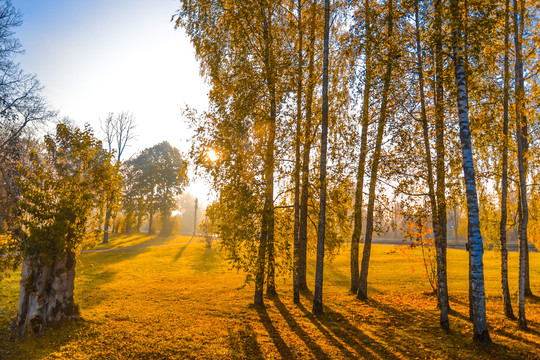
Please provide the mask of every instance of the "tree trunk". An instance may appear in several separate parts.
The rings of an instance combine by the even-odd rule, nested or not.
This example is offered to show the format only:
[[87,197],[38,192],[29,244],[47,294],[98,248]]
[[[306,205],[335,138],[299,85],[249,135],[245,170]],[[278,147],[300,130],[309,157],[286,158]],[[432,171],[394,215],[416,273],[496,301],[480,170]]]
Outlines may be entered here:
[[318,226],[317,247],[317,256],[313,305],[313,314],[321,314],[323,311],[323,276],[325,239],[326,209],[327,183],[326,174],[327,152],[328,124],[328,82],[329,62],[330,12],[330,0],[325,0],[323,55],[323,71],[322,94],[322,113],[321,136],[320,180],[320,206]]
[[365,64],[366,68],[364,89],[363,96],[362,119],[361,141],[358,167],[354,209],[354,225],[351,243],[351,293],[355,294],[358,292],[359,280],[359,244],[362,232],[362,228],[363,188],[367,150],[367,140],[369,121],[369,101],[371,94],[371,83],[373,71],[371,63],[372,50],[371,39],[371,34],[370,1],[366,0],[364,4],[366,33],[366,46],[366,53]]
[[503,100],[503,143],[502,166],[501,193],[501,210],[500,233],[501,259],[501,279],[504,307],[505,315],[510,319],[515,319],[511,303],[508,279],[508,253],[506,233],[507,223],[507,202],[508,180],[508,145],[509,115],[508,111],[509,97],[509,79],[510,81],[509,71],[509,0],[505,1],[505,27],[504,42],[505,46],[504,55],[504,77]]
[[469,126],[468,110],[468,99],[464,63],[461,46],[462,37],[461,30],[461,23],[458,0],[451,0],[450,9],[452,16],[453,40],[452,44],[455,73],[459,124],[464,176],[466,191],[468,215],[469,250],[471,262],[471,285],[473,333],[473,339],[478,342],[486,344],[491,343],[486,320],[485,295],[483,267],[483,244],[480,229],[479,209],[476,188],[475,173],[472,149],[472,138]]
[[67,252],[51,264],[37,258],[25,258],[23,262],[17,316],[14,324],[20,334],[39,333],[45,328],[52,324],[65,320],[78,318],[78,309],[74,302],[73,298],[75,271],[75,254]]
[[266,200],[265,202],[261,224],[260,242],[259,245],[256,267],[255,285],[254,304],[256,306],[263,306],[264,302],[263,298],[264,288],[265,262],[267,246],[266,244],[267,232],[266,226],[267,222],[266,218],[268,213],[266,210],[267,206]]
[[271,16],[267,16],[265,7],[262,7],[264,48],[264,67],[266,79],[270,100],[270,114],[267,125],[267,139],[265,159],[265,198],[266,224],[266,242],[268,257],[267,288],[267,294],[276,295],[275,282],[274,226],[274,206],[273,202],[274,192],[274,153],[276,130],[276,119],[277,115],[276,100],[275,67],[272,50],[272,45],[273,39],[271,23]]
[[527,323],[525,311],[526,277],[526,267],[528,249],[527,245],[528,206],[527,199],[525,157],[526,140],[522,131],[524,116],[523,108],[524,96],[523,60],[522,59],[522,47],[521,43],[523,27],[523,2],[521,12],[518,11],[517,0],[513,0],[514,35],[515,55],[515,95],[516,117],[516,138],[518,151],[519,193],[519,204],[521,207],[518,218],[519,256],[519,279],[518,302],[518,323],[520,328],[527,329]]
[[373,156],[370,181],[368,205],[367,211],[365,240],[362,259],[358,292],[357,298],[363,300],[367,299],[367,282],[370,254],[373,231],[375,192],[376,188],[377,176],[385,125],[387,120],[388,93],[389,93],[394,60],[395,56],[392,43],[393,33],[393,0],[388,0],[388,50],[386,65],[386,71],[384,75],[381,102],[380,119],[379,117],[377,132],[375,148]]
[[195,198],[194,213],[194,217],[193,232],[193,236],[197,235],[196,234],[197,224],[197,220],[198,202],[198,198]]
[[533,296],[530,286],[530,279],[529,258],[529,246],[528,241],[524,244],[525,262],[525,288],[524,293],[525,291],[525,296]]
[[106,205],[106,212],[104,222],[104,231],[102,243],[105,244],[109,243],[108,242],[109,232],[109,226],[111,215],[111,210],[108,202]]
[[124,231],[125,234],[129,234],[131,232],[132,224],[133,226],[132,221],[133,220],[132,218],[133,214],[132,213],[128,213],[126,216]]
[[437,160],[437,199],[435,194],[428,125],[425,102],[423,70],[423,61],[420,34],[419,1],[417,0],[415,9],[416,39],[419,83],[420,87],[421,111],[426,158],[429,194],[432,216],[433,232],[437,256],[437,293],[440,312],[440,327],[445,330],[449,329],[448,311],[449,307],[448,300],[446,268],[446,239],[445,235],[446,221],[446,201],[444,191],[444,144],[443,140],[444,130],[444,114],[442,76],[442,62],[441,20],[440,1],[436,1],[435,20],[436,85],[436,128],[437,136],[436,140]]
[[306,93],[306,117],[304,129],[304,141],[302,165],[302,183],[300,205],[299,247],[298,262],[298,289],[301,290],[307,289],[307,282],[306,278],[307,270],[307,232],[308,210],[309,186],[309,172],[312,128],[312,108],[315,80],[314,50],[316,37],[316,1],[312,1],[311,8],[310,39],[308,49],[309,62],[308,65],[308,73]]
[[153,222],[153,211],[150,211],[149,214],[149,222],[148,235],[152,235],[153,234],[153,230],[152,226]]
[[443,70],[442,47],[442,0],[436,0],[435,7],[435,63],[436,85],[435,119],[436,139],[436,148],[437,158],[436,162],[437,180],[437,187],[436,191],[437,205],[438,237],[435,238],[436,256],[437,261],[438,301],[441,313],[440,316],[440,325],[442,329],[449,330],[449,323],[448,314],[449,308],[447,278],[447,263],[446,259],[447,237],[447,212],[446,208],[445,159],[444,132],[445,127],[444,118],[444,105]]
[[293,241],[294,245],[293,262],[293,299],[294,303],[300,303],[300,298],[299,280],[298,276],[300,264],[299,257],[300,239],[299,239],[300,205],[300,151],[302,112],[303,67],[303,39],[302,16],[302,1],[298,0],[297,5],[298,48],[297,88],[297,111],[296,126],[295,149],[294,189],[294,220]]
[[457,243],[458,238],[459,220],[457,212],[457,206],[453,206],[454,220],[454,239]]

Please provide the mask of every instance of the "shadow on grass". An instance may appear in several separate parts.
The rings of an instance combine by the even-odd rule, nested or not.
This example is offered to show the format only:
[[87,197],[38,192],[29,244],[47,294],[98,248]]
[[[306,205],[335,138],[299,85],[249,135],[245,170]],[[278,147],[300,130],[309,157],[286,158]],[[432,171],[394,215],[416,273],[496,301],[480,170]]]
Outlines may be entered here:
[[264,357],[257,342],[256,335],[251,326],[247,325],[245,329],[241,330],[236,333],[234,333],[232,329],[228,329],[229,340],[230,350],[230,354],[232,359],[257,359],[264,360]]
[[[463,321],[469,322],[470,320],[470,318],[467,313],[467,316],[456,310],[452,308],[448,312],[449,315],[462,320]],[[439,310],[438,308],[437,311]]]
[[121,247],[127,243],[131,243],[135,241],[148,236],[147,234],[139,233],[135,235],[131,234],[124,234],[116,236],[109,238],[109,242],[106,244],[101,243],[97,245],[96,249],[104,249]]
[[[305,308],[302,304],[298,304],[298,307],[326,338],[330,344],[339,349],[345,358],[353,358],[376,359],[380,358],[389,359],[399,359],[394,354],[383,347],[376,341],[362,332],[354,326],[342,315],[325,306],[323,314],[316,316]],[[347,346],[351,348],[355,351],[356,355],[349,350]]]
[[[519,359],[523,355],[514,352],[504,343],[495,343],[487,348],[482,348],[472,342],[472,333],[459,331],[459,325],[453,321],[453,328],[448,334],[438,327],[438,317],[429,312],[411,309],[405,310],[371,298],[361,303],[376,310],[377,316],[376,323],[383,322],[379,332],[366,333],[361,330],[361,323],[365,321],[369,325],[372,320],[364,314],[353,311],[355,316],[360,316],[359,323],[352,322],[345,315],[326,306],[322,315],[315,316],[301,304],[297,306],[326,338],[331,345],[339,349],[344,357],[350,358],[357,357],[368,359],[381,358],[387,359],[410,358],[431,358],[435,357],[454,358],[459,358],[463,356],[462,350],[470,352],[479,358],[500,359]],[[524,341],[522,337],[517,334],[507,334],[503,331],[494,331],[494,334],[505,336],[516,341]],[[452,315],[468,322],[468,318],[462,313],[453,310]],[[312,297],[311,292],[303,291],[303,297],[311,303]],[[531,341],[524,342],[533,348],[539,345]],[[423,346],[411,347],[411,344],[422,344]],[[353,349],[357,353],[353,355],[349,349]],[[536,330],[527,330],[535,335]]]
[[[382,312],[394,323],[400,322],[405,325],[419,319],[426,325],[422,332],[418,332],[408,331],[400,336],[404,342],[409,342],[419,343],[428,342],[431,348],[437,347],[446,352],[449,358],[456,358],[460,356],[459,352],[456,352],[458,345],[472,352],[480,358],[497,359],[521,359],[522,355],[512,351],[506,344],[502,344],[495,342],[487,347],[477,344],[472,341],[472,333],[459,331],[459,325],[455,322],[451,323],[451,330],[447,333],[438,327],[438,322],[433,322],[434,319],[424,312],[408,309],[406,313],[388,304],[384,304],[373,299],[369,299],[368,304]],[[469,323],[468,312],[468,308],[464,314],[452,309],[452,315],[457,317]],[[419,356],[422,358],[430,358],[429,354],[422,349],[416,349],[423,352]],[[492,335],[496,334],[504,337],[504,331],[492,331]],[[515,341],[521,341],[526,340],[521,337],[515,336]],[[401,348],[401,344],[396,344],[397,348]]]
[[[75,278],[76,296],[75,301],[81,306],[82,310],[90,309],[95,307],[102,303],[107,297],[107,293],[102,290],[103,286],[113,281],[114,277],[120,272],[118,265],[131,260],[148,250],[147,248],[130,248],[120,251],[101,252],[89,253],[79,258],[76,270],[76,280]],[[115,270],[110,268],[111,264],[115,266]]]
[[188,242],[183,246],[179,249],[178,253],[176,254],[172,262],[177,262],[182,255],[183,253],[192,241],[194,237],[193,235]]
[[[316,316],[305,308],[301,303],[296,305],[327,339],[332,345],[340,350],[345,357],[350,358],[358,357],[368,359],[376,359],[380,358],[389,359],[399,359],[392,351],[387,349],[375,339],[361,331],[358,327],[354,325],[342,314],[329,308],[328,306],[324,306],[323,314]],[[311,303],[312,302],[313,294],[309,289],[301,290],[301,295]],[[351,352],[344,344],[352,348],[356,353],[356,355]]]
[[210,273],[215,272],[219,270],[222,264],[222,262],[217,250],[211,248],[205,247],[203,252],[201,250],[201,255],[196,258],[191,266],[194,270],[200,273]]
[[290,328],[304,343],[316,359],[331,359],[323,350],[309,335],[300,325],[294,318],[290,312],[282,302],[278,296],[272,297],[272,299],[277,309],[281,315],[287,323]]
[[[163,246],[176,245],[185,243],[184,236],[172,235],[165,235],[159,234],[155,235],[151,235],[139,233],[135,235],[123,235],[112,237],[108,244],[99,244],[93,249],[87,251],[90,252],[102,252],[112,250],[128,249],[155,246]],[[194,241],[194,236],[190,236],[189,242]],[[202,238],[195,238],[195,242],[200,242]],[[138,241],[145,238],[147,239],[139,243]],[[176,242],[171,240],[176,238]]]
[[[526,343],[534,347],[539,347],[540,345],[538,342],[534,342],[526,339],[521,336],[520,336],[515,332],[510,332],[506,330],[502,329],[499,329],[496,333],[500,335],[515,341],[522,342]],[[523,331],[527,332],[530,332],[530,329],[526,330]]]
[[[80,337],[84,336],[90,332],[93,322],[81,318],[77,319],[64,321],[57,324],[50,325],[43,333],[36,335],[32,334],[25,336],[20,336],[15,332],[7,328],[0,331],[0,359],[22,359],[26,360],[37,359],[41,359],[56,352],[67,345],[75,341]],[[27,346],[31,348],[31,352],[27,351]]]
[[[339,270],[338,266],[331,266],[333,262],[329,261],[330,265],[325,268],[324,279],[331,279],[333,285],[337,285],[348,286],[350,283],[350,275],[349,275],[343,271]],[[309,258],[307,261],[307,274],[310,276],[315,277],[316,259]]]
[[262,307],[256,307],[261,322],[265,328],[277,349],[279,353],[283,359],[291,359],[295,357],[293,353],[282,338],[279,331],[277,330],[269,316],[266,308]]

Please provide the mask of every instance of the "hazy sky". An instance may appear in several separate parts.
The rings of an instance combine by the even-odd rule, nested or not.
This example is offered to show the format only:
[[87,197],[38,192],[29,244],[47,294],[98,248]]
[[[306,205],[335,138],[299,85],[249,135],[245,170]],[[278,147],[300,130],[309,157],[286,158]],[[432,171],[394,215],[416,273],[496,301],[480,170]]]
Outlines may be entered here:
[[[12,4],[23,13],[23,25],[17,29],[17,34],[26,52],[20,59],[22,67],[25,71],[36,74],[45,88],[45,94],[52,107],[60,112],[60,116],[68,116],[79,124],[90,123],[98,136],[102,138],[98,122],[110,112],[130,111],[135,115],[137,126],[136,130],[137,138],[127,156],[165,140],[183,151],[187,150],[190,134],[181,117],[181,111],[186,105],[203,110],[207,104],[207,88],[199,75],[199,69],[191,44],[181,29],[175,30],[170,20],[180,4],[177,0],[12,0]],[[202,197],[206,187],[193,184],[188,190]]]

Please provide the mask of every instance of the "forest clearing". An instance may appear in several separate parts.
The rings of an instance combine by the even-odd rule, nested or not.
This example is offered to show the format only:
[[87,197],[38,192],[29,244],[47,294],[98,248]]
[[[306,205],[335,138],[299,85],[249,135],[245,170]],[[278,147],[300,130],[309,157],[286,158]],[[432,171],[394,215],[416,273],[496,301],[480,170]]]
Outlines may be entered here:
[[[406,246],[374,245],[370,285],[372,289],[371,298],[363,303],[348,293],[348,253],[342,250],[329,264],[325,276],[325,314],[315,317],[310,310],[312,292],[304,292],[298,305],[293,304],[290,279],[279,277],[277,283],[278,296],[266,298],[266,308],[251,307],[253,285],[245,285],[245,274],[230,270],[217,243],[208,248],[201,237],[193,239],[189,236],[151,237],[144,235],[114,236],[108,245],[100,245],[98,249],[118,249],[113,251],[87,252],[80,256],[75,283],[75,301],[79,305],[81,318],[24,339],[7,337],[6,326],[16,312],[20,276],[18,272],[11,274],[0,291],[0,330],[0,358],[13,359],[316,359],[343,358],[390,359],[438,358],[461,359],[540,359],[540,301],[536,298],[528,300],[529,330],[524,332],[504,316],[500,291],[500,252],[487,251],[485,255],[485,273],[487,317],[494,345],[485,350],[470,341],[473,326],[468,319],[467,278],[467,256],[464,250],[448,249],[451,331],[447,334],[438,327],[437,299],[429,292],[430,286],[424,275],[420,249],[411,250]],[[540,293],[540,253],[530,253],[532,293]],[[509,278],[517,278],[517,251],[509,253]],[[309,257],[308,285],[312,289],[314,278],[313,268],[314,258]],[[512,302],[516,301],[518,290],[511,286]]]

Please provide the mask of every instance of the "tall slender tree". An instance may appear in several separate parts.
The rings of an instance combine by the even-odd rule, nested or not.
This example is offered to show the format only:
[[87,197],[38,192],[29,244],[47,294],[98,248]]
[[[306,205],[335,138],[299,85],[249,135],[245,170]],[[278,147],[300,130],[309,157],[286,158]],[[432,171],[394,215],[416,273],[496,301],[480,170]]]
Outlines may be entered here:
[[[135,119],[132,113],[126,112],[122,112],[117,115],[111,112],[107,116],[105,120],[101,125],[102,130],[105,136],[105,144],[109,152],[115,157],[117,166],[121,164],[122,156],[127,145],[130,141],[134,139]],[[107,202],[105,215],[103,239],[102,243],[108,243],[110,220],[115,200],[115,193],[111,193]]]
[[298,0],[296,5],[297,15],[297,28],[298,32],[297,47],[297,97],[296,122],[295,151],[294,186],[294,219],[293,238],[294,244],[293,263],[293,301],[297,304],[300,300],[299,272],[300,268],[300,239],[299,235],[300,221],[300,183],[301,151],[300,153],[301,139],[302,107],[303,91],[303,69],[304,65],[303,50],[303,46],[304,28],[302,20],[302,11],[303,9],[302,0]]
[[386,68],[383,78],[383,87],[381,97],[381,102],[380,113],[378,121],[375,148],[372,158],[368,205],[367,210],[365,237],[357,297],[362,300],[367,299],[367,280],[369,265],[371,246],[374,228],[374,214],[376,190],[378,169],[381,155],[382,142],[388,115],[388,101],[396,52],[394,42],[394,15],[393,0],[388,0],[387,5],[388,8],[387,13],[387,55],[385,64]]
[[321,314],[323,311],[323,275],[325,238],[326,214],[327,178],[326,177],[327,155],[328,123],[328,92],[329,52],[330,24],[330,0],[325,0],[324,17],[323,73],[322,92],[322,113],[321,136],[320,178],[320,205],[318,226],[317,247],[317,256],[315,280],[315,287],[313,303],[313,314]]
[[432,217],[433,234],[435,239],[437,270],[437,293],[440,312],[440,327],[448,331],[449,327],[448,310],[449,310],[446,269],[446,220],[445,171],[444,126],[444,119],[442,51],[442,31],[441,27],[442,19],[441,9],[442,5],[440,0],[435,0],[435,19],[434,23],[435,35],[435,107],[436,148],[437,156],[436,164],[437,172],[437,188],[435,192],[428,125],[425,100],[423,60],[421,44],[421,37],[419,13],[419,0],[415,4],[415,32],[416,40],[421,113],[426,160],[428,191],[430,202]]
[[445,164],[445,144],[444,135],[445,131],[444,112],[444,88],[442,42],[443,37],[442,30],[442,19],[443,5],[442,0],[435,0],[435,83],[435,118],[436,140],[436,150],[437,158],[436,162],[437,182],[436,196],[437,200],[437,208],[438,236],[435,240],[437,265],[437,285],[438,300],[441,313],[440,320],[441,329],[449,330],[449,325],[448,314],[449,308],[447,278],[447,262],[446,258],[447,236],[446,184],[445,175],[446,171]]
[[503,69],[504,73],[503,96],[503,138],[502,161],[501,194],[501,210],[500,233],[501,261],[501,281],[505,315],[511,319],[515,319],[511,303],[508,279],[508,261],[507,232],[507,204],[508,182],[508,155],[509,137],[508,133],[509,129],[509,83],[510,79],[509,64],[509,40],[510,26],[509,22],[510,4],[510,0],[505,0],[505,14],[504,37],[504,62]]
[[519,262],[518,315],[518,323],[521,328],[527,329],[527,322],[525,312],[525,292],[527,245],[528,204],[527,198],[525,158],[526,138],[523,130],[526,129],[523,105],[525,96],[524,85],[522,50],[522,39],[524,7],[523,1],[520,2],[521,8],[520,12],[517,0],[513,0],[514,39],[515,51],[515,79],[516,139],[518,151],[517,161],[518,161],[519,184],[518,201],[519,201],[518,212]]
[[298,290],[307,289],[307,283],[306,279],[307,269],[307,254],[308,232],[308,210],[309,190],[310,186],[309,179],[310,155],[313,138],[313,107],[314,91],[316,84],[315,54],[317,17],[317,1],[313,0],[311,3],[309,27],[309,40],[307,48],[308,56],[307,81],[306,88],[305,117],[303,135],[302,168],[302,180],[300,206],[299,241],[298,264]]
[[367,142],[369,122],[369,112],[371,92],[371,84],[373,75],[372,58],[372,52],[371,15],[370,17],[371,7],[370,0],[364,0],[365,38],[365,74],[363,94],[363,99],[361,119],[361,139],[359,161],[357,170],[355,198],[353,232],[351,240],[351,293],[357,294],[359,285],[359,244],[362,232],[362,217],[364,180],[367,152]]
[[450,0],[450,7],[452,26],[452,56],[454,65],[460,137],[468,212],[468,228],[469,248],[471,263],[471,300],[473,328],[473,339],[478,342],[486,344],[492,343],[489,335],[486,318],[485,293],[483,267],[483,243],[480,230],[479,209],[476,188],[476,182],[472,146],[472,138],[469,123],[469,112],[467,88],[467,83],[464,64],[461,10],[458,0]]
[[263,43],[263,55],[264,73],[270,104],[270,112],[266,127],[267,137],[265,160],[265,207],[263,211],[266,213],[266,240],[268,259],[267,293],[272,295],[276,294],[275,283],[275,265],[274,242],[274,225],[275,221],[274,206],[274,161],[276,130],[277,107],[275,75],[275,62],[273,50],[273,30],[272,25],[273,10],[268,3],[263,1],[260,7],[262,21]]

